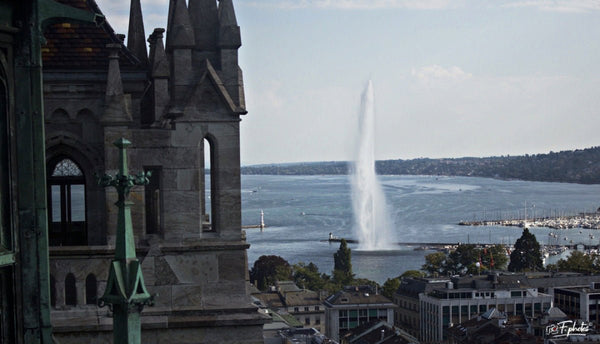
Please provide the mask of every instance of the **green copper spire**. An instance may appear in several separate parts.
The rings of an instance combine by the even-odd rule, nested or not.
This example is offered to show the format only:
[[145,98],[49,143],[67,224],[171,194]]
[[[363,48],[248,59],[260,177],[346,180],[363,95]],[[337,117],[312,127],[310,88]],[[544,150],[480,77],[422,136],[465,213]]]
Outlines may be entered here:
[[115,257],[111,264],[105,292],[100,301],[101,306],[107,303],[113,311],[114,344],[141,344],[141,327],[140,314],[144,306],[151,303],[151,297],[145,287],[140,264],[136,256],[130,208],[133,203],[127,200],[131,188],[137,185],[148,185],[150,173],[140,173],[134,176],[128,175],[126,148],[132,143],[123,138],[114,142],[115,146],[119,148],[120,153],[119,164],[119,173],[115,176],[105,175],[98,180],[99,185],[106,187],[110,186],[115,187],[118,193],[118,200],[115,204],[119,207],[118,215],[116,239]]

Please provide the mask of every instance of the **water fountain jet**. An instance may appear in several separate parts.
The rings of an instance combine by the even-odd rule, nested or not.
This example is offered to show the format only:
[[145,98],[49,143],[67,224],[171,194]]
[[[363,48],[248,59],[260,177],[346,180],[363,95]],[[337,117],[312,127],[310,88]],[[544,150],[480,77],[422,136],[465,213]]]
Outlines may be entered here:
[[362,95],[359,119],[359,132],[357,152],[351,178],[352,199],[355,223],[355,231],[359,244],[358,249],[368,251],[393,249],[394,239],[384,194],[380,183],[375,172],[374,141],[374,124],[375,120],[373,84],[369,81]]

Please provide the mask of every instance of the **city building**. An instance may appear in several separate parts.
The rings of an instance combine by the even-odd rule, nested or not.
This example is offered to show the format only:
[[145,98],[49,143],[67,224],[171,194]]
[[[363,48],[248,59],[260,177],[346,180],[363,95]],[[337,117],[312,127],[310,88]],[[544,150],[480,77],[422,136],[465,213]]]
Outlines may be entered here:
[[[131,0],[127,41],[112,30],[109,17],[100,25],[53,20],[44,31],[47,42],[43,47],[45,155],[49,238],[50,303],[54,336],[62,343],[104,343],[111,339],[112,320],[108,307],[98,308],[97,301],[103,295],[114,250],[116,222],[116,191],[98,186],[95,176],[115,172],[118,166],[118,153],[112,142],[123,137],[133,143],[127,150],[131,172],[151,172],[150,184],[131,190],[131,212],[138,255],[148,291],[154,296],[154,307],[144,307],[142,315],[142,343],[167,343],[192,341],[200,343],[263,343],[262,328],[268,317],[258,312],[247,291],[247,243],[241,227],[240,160],[240,117],[246,114],[242,73],[237,61],[241,39],[232,0],[170,0],[166,30],[157,27],[148,37],[144,34],[141,0]],[[65,7],[78,9],[92,15],[102,13],[94,0],[59,0]]]
[[417,339],[401,329],[395,327],[384,321],[375,321],[366,323],[346,332],[340,340],[340,344],[417,344],[420,342]]
[[267,307],[282,315],[291,315],[306,328],[314,328],[320,332],[323,332],[325,323],[325,308],[323,304],[324,297],[323,292],[317,292],[298,288],[293,281],[280,281],[273,287],[273,291],[265,292],[255,292],[251,295],[260,301],[261,307]]
[[[470,301],[460,305],[461,309],[449,309],[444,318],[448,318],[451,312],[453,318],[445,319],[446,325],[455,324],[459,321],[464,322],[465,314],[468,319],[485,312],[497,302],[499,302],[497,309],[510,315],[525,313],[529,315],[545,311],[550,308],[551,302],[547,301],[549,295],[552,299],[556,288],[589,286],[600,281],[600,275],[586,275],[577,273],[563,272],[559,273],[543,272],[512,273],[507,272],[497,272],[492,274],[477,276],[468,275],[445,278],[404,278],[394,297],[394,302],[397,306],[395,320],[395,325],[416,336],[423,341],[423,329],[426,324],[430,324],[430,319],[422,315],[421,301],[427,296],[429,301],[440,297],[435,289],[453,289],[448,298],[478,300],[477,302]],[[544,295],[545,300],[540,305],[537,301],[531,306],[528,301],[520,305],[514,302],[518,291],[524,289],[537,292],[539,297]],[[506,305],[504,300],[498,300],[497,288],[501,295],[510,289],[510,300]],[[521,291],[521,298],[530,297],[534,294]],[[448,303],[457,303],[457,300]],[[431,299],[432,295],[438,296]],[[513,290],[515,295],[511,295]],[[415,332],[417,328],[420,332]]]
[[521,284],[536,288],[541,292],[548,294],[553,294],[553,290],[555,287],[576,286],[588,286],[595,282],[600,283],[600,275],[590,275],[572,272],[536,272],[514,273],[503,272],[499,274],[499,280],[506,282],[510,281],[514,283],[518,282]]
[[553,300],[551,295],[541,293],[535,288],[523,286],[519,283],[504,283],[500,282],[497,275],[489,275],[487,279],[472,278],[468,276],[462,279],[454,279],[455,283],[450,281],[443,287],[438,287],[427,293],[420,294],[420,341],[433,343],[447,340],[446,329],[475,317],[493,308],[508,316],[515,315],[535,316],[550,308]]
[[559,287],[554,288],[554,305],[562,310],[570,319],[579,319],[588,322],[592,322],[596,324],[600,324],[600,283],[593,283],[587,286]]
[[557,324],[563,321],[571,319],[559,308],[555,306],[547,310],[540,316],[528,320],[529,327],[528,332],[539,338],[546,338],[547,327],[553,324]]
[[319,292],[307,290],[301,290],[299,291],[293,291],[282,294],[288,313],[292,315],[306,327],[309,328],[314,328],[321,332],[325,329],[325,308]]
[[264,344],[282,344],[282,339],[281,332],[286,330],[293,329],[299,329],[303,328],[303,324],[301,323],[292,316],[288,314],[280,314],[272,310],[268,309],[262,310],[269,316],[271,317],[271,322],[267,323],[263,326],[263,332]]
[[507,315],[493,308],[483,314],[447,329],[447,342],[450,344],[476,344],[513,343],[534,344],[538,343],[538,339],[528,331],[528,323],[523,315]]
[[333,340],[338,341],[348,331],[368,322],[381,320],[390,324],[394,324],[394,310],[396,307],[392,301],[377,292],[377,290],[369,286],[349,286],[330,296],[324,301],[326,322],[325,329],[325,335]]
[[337,342],[330,339],[325,336],[315,329],[313,328],[292,328],[280,331],[279,334],[281,340],[280,344],[334,344],[338,344]]
[[419,294],[424,293],[428,293],[437,287],[445,285],[451,279],[437,278],[403,278],[399,287],[393,297],[393,301],[397,306],[394,318],[396,326],[406,331],[414,337],[418,337],[420,333],[420,318],[419,311],[420,307],[419,298]]

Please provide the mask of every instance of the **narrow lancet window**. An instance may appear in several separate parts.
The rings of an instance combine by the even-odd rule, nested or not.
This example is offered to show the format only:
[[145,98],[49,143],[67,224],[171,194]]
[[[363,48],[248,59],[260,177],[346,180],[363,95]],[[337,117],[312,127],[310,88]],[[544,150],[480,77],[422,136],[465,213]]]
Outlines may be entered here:
[[143,169],[147,172],[151,172],[151,176],[149,178],[149,184],[146,185],[144,194],[145,200],[146,231],[147,234],[157,234],[161,233],[161,214],[162,204],[161,185],[162,167],[158,166],[154,166],[150,167],[146,167]]
[[65,304],[71,306],[76,306],[77,304],[77,297],[76,280],[73,274],[71,273],[70,273],[66,276],[65,281]]
[[215,157],[214,150],[214,146],[206,137],[203,142],[204,154],[204,190],[203,213],[202,226],[204,231],[216,231],[215,216],[216,207],[214,206],[215,202],[215,181],[214,168],[215,164],[214,157]]
[[97,280],[94,274],[89,274],[86,279],[85,289],[86,293],[86,304],[96,304],[97,300]]

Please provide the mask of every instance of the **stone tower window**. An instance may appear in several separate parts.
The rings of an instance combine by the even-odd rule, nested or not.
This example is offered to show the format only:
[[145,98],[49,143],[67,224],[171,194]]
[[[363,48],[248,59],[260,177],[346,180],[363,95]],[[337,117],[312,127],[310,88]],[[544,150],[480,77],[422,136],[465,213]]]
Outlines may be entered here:
[[203,140],[204,158],[204,198],[202,210],[204,215],[202,219],[202,225],[203,231],[215,231],[217,227],[215,214],[217,209],[215,203],[217,195],[216,192],[216,173],[215,148],[213,143],[208,137]]
[[71,306],[76,306],[77,304],[77,297],[76,280],[73,274],[69,273],[66,277],[65,280],[65,304]]
[[62,158],[57,161],[51,169],[52,172],[48,179],[48,200],[50,229],[49,236],[51,246],[76,245],[87,245],[86,214],[85,177],[82,171],[74,161],[68,158]]
[[144,193],[145,203],[146,229],[146,234],[157,234],[161,233],[161,220],[162,198],[161,191],[162,167],[158,166],[154,166],[150,167],[146,167],[143,169],[147,172],[151,172],[151,175],[149,179],[149,183],[145,187]]
[[85,285],[86,297],[86,304],[96,304],[97,300],[97,280],[94,274],[89,274],[86,279]]

